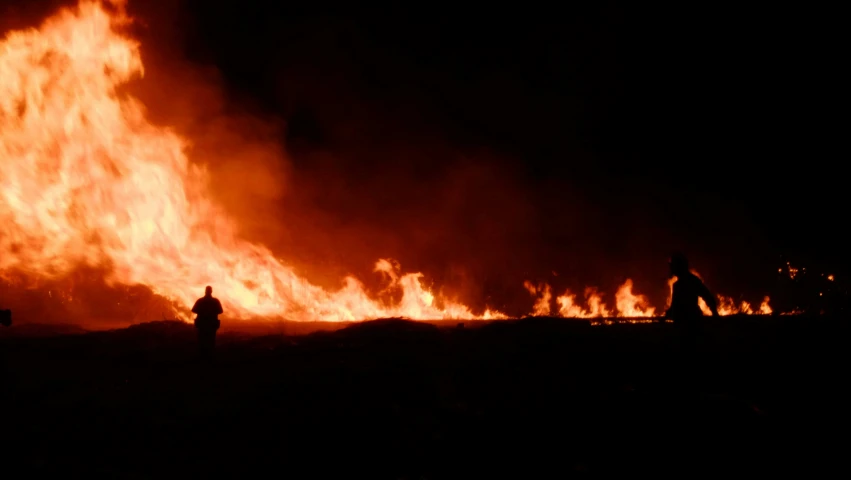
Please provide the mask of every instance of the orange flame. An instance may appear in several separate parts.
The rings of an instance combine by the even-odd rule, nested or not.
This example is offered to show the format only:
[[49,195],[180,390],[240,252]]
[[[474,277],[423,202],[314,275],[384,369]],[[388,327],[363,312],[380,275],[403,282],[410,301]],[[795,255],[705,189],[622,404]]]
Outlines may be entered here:
[[620,287],[616,293],[616,298],[617,310],[622,316],[631,317],[652,317],[655,313],[655,308],[650,306],[645,296],[641,295],[636,295],[632,293],[633,283],[631,279],[627,279],[624,284]]
[[585,301],[587,308],[584,308],[576,302],[576,296],[568,290],[556,299],[559,306],[559,316],[567,318],[587,318],[611,316],[613,314],[606,306],[602,299],[602,295],[593,287],[589,287],[585,289]]
[[774,312],[773,311],[769,304],[770,300],[769,296],[765,296],[759,307],[759,314],[768,315],[772,314]]
[[[628,279],[619,288],[615,295],[616,303],[616,311],[609,310],[602,300],[602,295],[593,286],[585,289],[585,308],[578,303],[575,295],[568,289],[564,294],[557,297],[556,302],[558,306],[558,316],[568,318],[586,318],[616,316],[627,317],[652,317],[655,313],[655,308],[650,305],[646,297],[642,295],[637,295],[632,292],[633,284],[632,279]],[[528,282],[524,284],[532,296],[537,298],[531,315],[549,315],[551,298],[550,286],[544,283],[537,287]]]
[[[577,300],[575,295],[569,289],[555,299],[558,306],[557,316],[567,318],[622,317],[653,317],[657,311],[649,302],[645,296],[633,294],[633,283],[631,279],[627,279],[618,289],[615,296],[616,300],[616,311],[608,310],[602,300],[602,295],[593,288],[587,288],[585,294],[587,308],[582,306]],[[773,312],[769,304],[770,298],[765,296],[758,309],[754,310],[749,302],[743,301],[738,304],[731,298],[721,295],[717,295],[719,315],[750,314],[768,315]],[[536,300],[532,315],[548,315],[550,311],[549,303],[551,298],[549,285],[543,283],[536,287],[527,281],[524,285]],[[678,280],[675,276],[668,279],[668,293],[666,306],[670,307],[674,283]],[[699,299],[698,303],[704,315],[712,315],[710,310],[703,299]],[[696,271],[692,270],[693,274],[701,278]],[[649,318],[635,321],[648,321]]]
[[530,282],[524,282],[524,286],[534,298],[540,293],[540,297],[538,297],[534,305],[532,314],[539,316],[546,316],[550,314],[551,307],[550,304],[552,298],[551,287],[547,284],[544,283],[538,286],[536,286]]
[[[742,301],[737,305],[732,298],[716,294],[718,314],[722,316],[740,314],[771,314],[772,310],[769,304],[769,297],[765,296],[757,312],[755,312],[748,301]],[[674,284],[677,280],[676,275],[668,280],[669,291],[667,299],[667,306],[670,306]],[[711,315],[711,311],[702,298],[698,298],[698,304],[701,310],[704,315]],[[692,269],[691,273],[703,280],[697,271]]]
[[563,295],[556,298],[559,307],[559,316],[566,318],[589,318],[605,316],[611,316],[612,312],[608,310],[605,304],[602,300],[602,295],[593,287],[589,287],[585,289],[585,301],[587,308],[584,308],[577,303],[575,294],[572,294],[568,288]]
[[181,317],[187,319],[186,307],[211,283],[229,318],[269,317],[296,320],[343,321],[395,316],[425,319],[460,318],[501,318],[505,315],[490,310],[475,316],[467,306],[437,297],[422,285],[420,273],[400,274],[397,264],[380,259],[375,268],[390,280],[390,287],[403,290],[401,303],[391,304],[371,299],[358,279],[347,277],[338,291],[327,291],[308,282],[264,247],[239,239],[234,221],[210,200],[207,190],[207,172],[187,159],[185,140],[172,131],[150,124],[143,105],[136,99],[119,91],[121,86],[144,73],[138,44],[117,30],[129,21],[123,10],[123,0],[111,1],[117,12],[107,11],[102,3],[84,0],[74,9],[62,10],[37,29],[10,32],[0,43],[0,223],[0,273],[17,271],[34,277],[59,278],[80,266],[107,267],[109,284],[144,285],[175,303]]

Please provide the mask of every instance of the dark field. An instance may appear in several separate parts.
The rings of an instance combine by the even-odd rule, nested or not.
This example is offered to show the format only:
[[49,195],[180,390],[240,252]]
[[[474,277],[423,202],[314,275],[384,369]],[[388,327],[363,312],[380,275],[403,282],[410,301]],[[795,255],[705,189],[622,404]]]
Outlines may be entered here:
[[188,325],[159,321],[116,331],[35,337],[40,328],[23,325],[0,329],[0,346],[4,361],[2,431],[4,477],[93,474],[115,478],[182,477],[203,475],[302,478],[512,478],[597,477],[618,474],[796,474],[841,476],[846,467],[848,424],[847,323],[842,319],[792,317],[707,319],[707,336],[696,360],[680,355],[671,324],[590,326],[578,321],[551,319],[504,321],[467,329],[393,320],[356,324],[342,330],[301,335],[250,335],[223,331],[213,365],[195,359],[194,329]]

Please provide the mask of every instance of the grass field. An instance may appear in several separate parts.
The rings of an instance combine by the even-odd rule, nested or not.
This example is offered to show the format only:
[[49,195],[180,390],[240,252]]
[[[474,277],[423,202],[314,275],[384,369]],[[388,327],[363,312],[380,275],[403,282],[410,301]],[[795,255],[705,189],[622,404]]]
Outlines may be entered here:
[[847,430],[848,326],[846,319],[790,316],[707,319],[705,340],[697,357],[682,356],[671,324],[590,326],[582,321],[539,318],[455,326],[457,322],[429,323],[387,320],[347,325],[325,325],[327,331],[289,325],[223,329],[213,365],[197,360],[192,326],[180,323],[154,322],[112,331],[81,333],[69,328],[17,325],[0,331],[3,364],[2,433],[4,467],[27,474],[98,474],[121,478],[264,475],[298,478],[508,478],[595,477],[619,474],[780,473],[842,473]]

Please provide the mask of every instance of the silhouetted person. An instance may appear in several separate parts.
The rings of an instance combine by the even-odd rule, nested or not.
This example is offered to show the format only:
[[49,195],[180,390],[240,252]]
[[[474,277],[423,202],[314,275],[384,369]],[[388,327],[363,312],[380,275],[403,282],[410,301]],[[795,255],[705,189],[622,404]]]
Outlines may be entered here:
[[718,317],[717,301],[700,279],[690,271],[687,259],[681,254],[673,254],[670,260],[670,272],[672,276],[677,276],[677,281],[673,284],[671,306],[665,315],[665,319],[671,319],[679,331],[682,345],[687,352],[693,351],[697,344],[701,331],[701,326],[703,314],[699,306],[698,299],[703,299],[714,317]]
[[192,309],[196,316],[194,324],[197,331],[201,355],[206,358],[211,357],[215,346],[216,333],[221,324],[218,317],[223,311],[220,301],[216,298],[212,296],[212,286],[207,286],[205,290],[205,295],[196,301]]

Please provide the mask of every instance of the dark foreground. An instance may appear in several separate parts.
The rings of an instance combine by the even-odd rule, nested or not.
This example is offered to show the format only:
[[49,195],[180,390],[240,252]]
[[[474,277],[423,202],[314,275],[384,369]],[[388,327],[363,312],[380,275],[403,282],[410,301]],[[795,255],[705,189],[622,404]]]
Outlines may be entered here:
[[530,319],[459,330],[401,321],[368,322],[342,330],[297,337],[222,335],[215,364],[205,365],[195,359],[192,327],[163,321],[124,330],[43,338],[0,338],[5,367],[1,420],[3,477],[98,474],[112,477],[267,476],[294,478],[511,478],[596,477],[617,474],[784,473],[843,475],[848,440],[847,327],[843,320],[778,317],[766,319],[723,319],[712,322],[700,363],[693,365],[678,355],[670,325],[626,325],[591,327],[568,320]]

